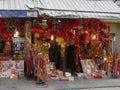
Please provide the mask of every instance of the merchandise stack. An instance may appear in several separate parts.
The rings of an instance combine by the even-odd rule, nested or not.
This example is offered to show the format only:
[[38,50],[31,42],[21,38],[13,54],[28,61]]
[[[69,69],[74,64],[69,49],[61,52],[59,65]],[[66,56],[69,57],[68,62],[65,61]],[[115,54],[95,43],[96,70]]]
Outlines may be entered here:
[[[11,60],[7,61],[0,61],[0,78],[18,78],[19,76],[24,75],[24,61],[14,61]],[[14,76],[15,77],[13,77],[13,76]]]

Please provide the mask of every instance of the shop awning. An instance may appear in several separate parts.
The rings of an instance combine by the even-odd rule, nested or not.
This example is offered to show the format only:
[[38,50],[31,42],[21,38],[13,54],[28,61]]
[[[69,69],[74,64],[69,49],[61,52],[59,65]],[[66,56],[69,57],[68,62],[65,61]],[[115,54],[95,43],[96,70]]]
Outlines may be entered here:
[[38,11],[36,10],[34,10],[28,7],[27,4],[29,4],[34,3],[30,0],[0,0],[0,18],[13,17],[37,17],[38,13]]
[[93,18],[110,19],[120,19],[120,7],[115,4],[112,0],[34,0],[34,4],[36,8],[39,8],[39,13],[40,15],[45,14],[53,17],[62,18]]

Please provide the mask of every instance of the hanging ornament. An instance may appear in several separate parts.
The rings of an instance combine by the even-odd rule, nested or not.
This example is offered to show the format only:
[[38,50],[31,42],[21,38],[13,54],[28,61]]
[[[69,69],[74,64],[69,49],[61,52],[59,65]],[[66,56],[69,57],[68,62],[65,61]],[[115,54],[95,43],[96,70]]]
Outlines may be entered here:
[[75,55],[78,55],[80,51],[80,50],[77,46],[75,49]]
[[40,27],[42,27],[44,29],[48,28],[48,25],[46,20],[42,20],[42,23],[40,23]]
[[80,44],[79,38],[76,38],[75,41],[76,46],[77,45]]
[[35,33],[35,38],[38,38],[39,36],[39,34],[37,33]]
[[74,61],[75,59],[76,66],[78,64],[79,60],[78,56],[76,54]]
[[75,32],[76,36],[80,36],[82,32],[81,30],[75,30]]
[[5,20],[1,18],[0,19],[0,26],[3,26],[5,24]]
[[112,61],[112,56],[111,55],[107,55],[106,57],[106,61],[107,63],[111,63]]
[[80,19],[75,19],[74,22],[74,26],[80,26],[80,21],[81,23]]
[[87,45],[89,42],[88,38],[87,40],[86,38],[83,42],[83,44]]
[[59,37],[58,38],[57,36],[56,41],[58,44],[58,45],[62,45],[64,43],[64,39]]

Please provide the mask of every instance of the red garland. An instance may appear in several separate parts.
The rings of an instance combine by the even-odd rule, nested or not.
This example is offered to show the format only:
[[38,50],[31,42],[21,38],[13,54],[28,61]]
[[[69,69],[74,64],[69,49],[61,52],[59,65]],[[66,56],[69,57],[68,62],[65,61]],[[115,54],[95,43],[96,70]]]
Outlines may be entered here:
[[78,56],[75,56],[75,60],[74,58],[76,64],[78,64],[79,60]]

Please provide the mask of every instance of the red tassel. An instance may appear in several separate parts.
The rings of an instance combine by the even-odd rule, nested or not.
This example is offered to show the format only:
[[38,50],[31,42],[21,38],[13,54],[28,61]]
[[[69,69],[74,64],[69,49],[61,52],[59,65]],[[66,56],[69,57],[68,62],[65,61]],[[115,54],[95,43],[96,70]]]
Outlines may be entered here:
[[80,43],[79,39],[75,39],[75,44],[79,45],[78,44]]
[[78,55],[80,51],[80,49],[79,48],[75,48],[75,55]]
[[79,59],[76,55],[75,59],[75,63],[78,63]]

